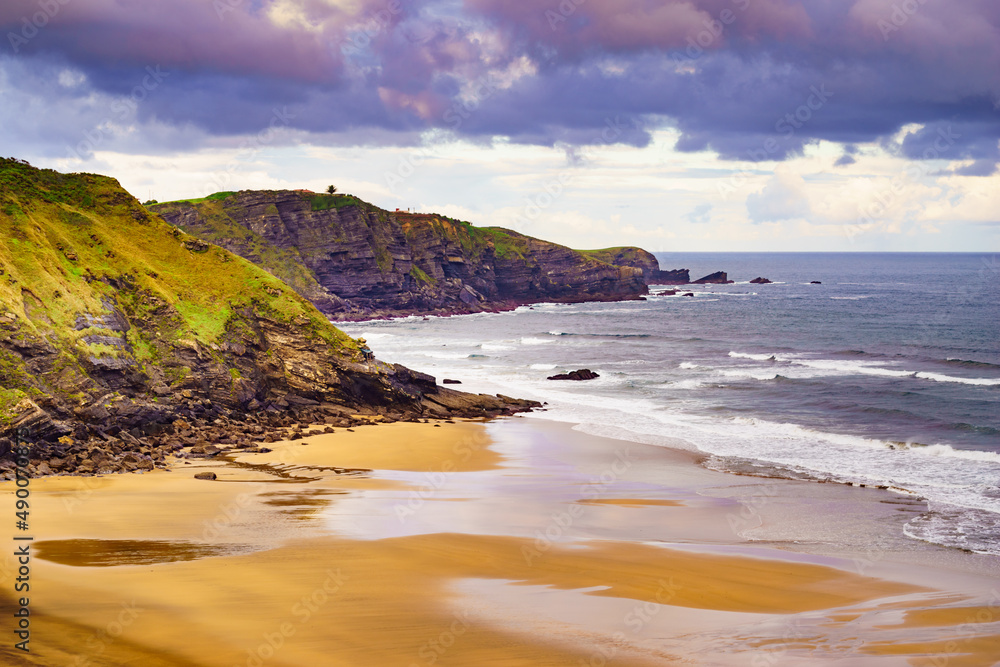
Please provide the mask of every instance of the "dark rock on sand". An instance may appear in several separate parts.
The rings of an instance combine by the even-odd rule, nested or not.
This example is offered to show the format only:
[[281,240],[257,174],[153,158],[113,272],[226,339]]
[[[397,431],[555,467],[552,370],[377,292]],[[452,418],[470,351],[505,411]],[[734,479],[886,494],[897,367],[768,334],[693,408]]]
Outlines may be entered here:
[[200,473],[196,473],[194,476],[195,479],[204,480],[217,480],[217,475],[213,472],[204,472]]

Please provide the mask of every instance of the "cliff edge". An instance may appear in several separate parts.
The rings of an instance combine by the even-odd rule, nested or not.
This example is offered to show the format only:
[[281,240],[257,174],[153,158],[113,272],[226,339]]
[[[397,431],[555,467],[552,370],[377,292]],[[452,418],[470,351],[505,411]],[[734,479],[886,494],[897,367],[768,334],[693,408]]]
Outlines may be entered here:
[[433,377],[374,359],[359,343],[333,326],[311,303],[268,272],[226,250],[187,233],[147,210],[110,177],[36,169],[19,160],[0,160],[0,475],[9,475],[12,439],[16,433],[36,443],[29,474],[65,471],[95,472],[151,468],[167,455],[197,442],[227,440],[234,446],[250,446],[267,438],[267,429],[289,425],[295,419],[351,424],[358,413],[391,420],[436,416],[488,416],[525,408],[525,402],[462,393],[438,386]]
[[441,215],[390,212],[348,195],[330,195],[296,191],[243,191],[236,193],[219,193],[204,199],[152,205],[151,209],[179,228],[204,241],[218,245],[258,265],[286,282],[333,320],[355,320],[415,314],[455,314],[509,309],[519,305],[542,301],[571,302],[637,299],[648,292],[643,265],[609,263],[602,256],[579,251],[501,228],[480,227]]

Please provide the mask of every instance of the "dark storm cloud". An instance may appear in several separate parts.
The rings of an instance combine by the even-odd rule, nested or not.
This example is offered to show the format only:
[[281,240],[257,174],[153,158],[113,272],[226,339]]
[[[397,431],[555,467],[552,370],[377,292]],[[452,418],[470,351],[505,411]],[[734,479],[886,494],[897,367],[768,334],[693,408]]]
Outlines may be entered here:
[[[132,0],[15,0],[0,7],[5,98],[32,100],[31,77],[52,79],[63,68],[86,75],[80,87],[47,84],[44,99],[53,106],[81,104],[88,92],[128,97],[151,65],[170,73],[162,88],[136,103],[135,122],[177,128],[185,137],[238,135],[264,129],[277,108],[295,108],[291,128],[311,132],[314,138],[356,136],[360,145],[376,137],[410,144],[421,131],[437,128],[477,142],[504,135],[514,142],[572,146],[618,143],[646,146],[654,129],[671,125],[680,131],[679,151],[712,150],[728,160],[783,160],[821,139],[848,144],[878,141],[907,158],[926,159],[943,130],[958,134],[937,158],[973,160],[961,173],[987,175],[1000,157],[1000,4],[989,0],[662,0],[451,0],[330,2],[321,1],[179,0],[165,4]],[[889,139],[908,123],[924,126],[895,147]],[[71,118],[61,132],[78,135],[92,120],[84,113],[76,128]],[[36,114],[21,123],[47,125],[46,115]],[[853,153],[847,151],[837,164],[850,164]]]

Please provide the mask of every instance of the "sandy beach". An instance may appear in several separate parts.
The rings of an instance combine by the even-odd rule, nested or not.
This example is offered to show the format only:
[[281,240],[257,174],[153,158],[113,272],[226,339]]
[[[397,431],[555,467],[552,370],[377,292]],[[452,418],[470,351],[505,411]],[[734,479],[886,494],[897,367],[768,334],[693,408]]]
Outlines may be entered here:
[[[920,511],[918,502],[873,489],[731,475],[706,469],[690,453],[580,434],[567,425],[533,418],[514,418],[488,423],[384,424],[278,443],[271,453],[239,456],[233,460],[175,461],[170,471],[98,477],[51,477],[31,481],[33,532],[31,571],[31,653],[15,650],[11,638],[0,647],[0,663],[14,665],[286,666],[301,665],[915,665],[984,666],[1000,661],[1000,587],[996,559],[917,543],[897,535],[902,515]],[[0,563],[5,608],[11,609],[16,563],[10,548]],[[216,472],[216,481],[195,480],[195,472]],[[2,485],[12,508],[14,483]]]

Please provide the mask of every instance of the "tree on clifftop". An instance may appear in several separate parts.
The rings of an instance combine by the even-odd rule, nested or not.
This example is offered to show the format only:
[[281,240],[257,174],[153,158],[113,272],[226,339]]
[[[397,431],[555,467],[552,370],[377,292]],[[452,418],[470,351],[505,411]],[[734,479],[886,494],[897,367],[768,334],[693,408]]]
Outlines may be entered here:
[[333,185],[329,185],[326,191],[326,192],[331,195],[336,193],[337,191],[337,187]]

